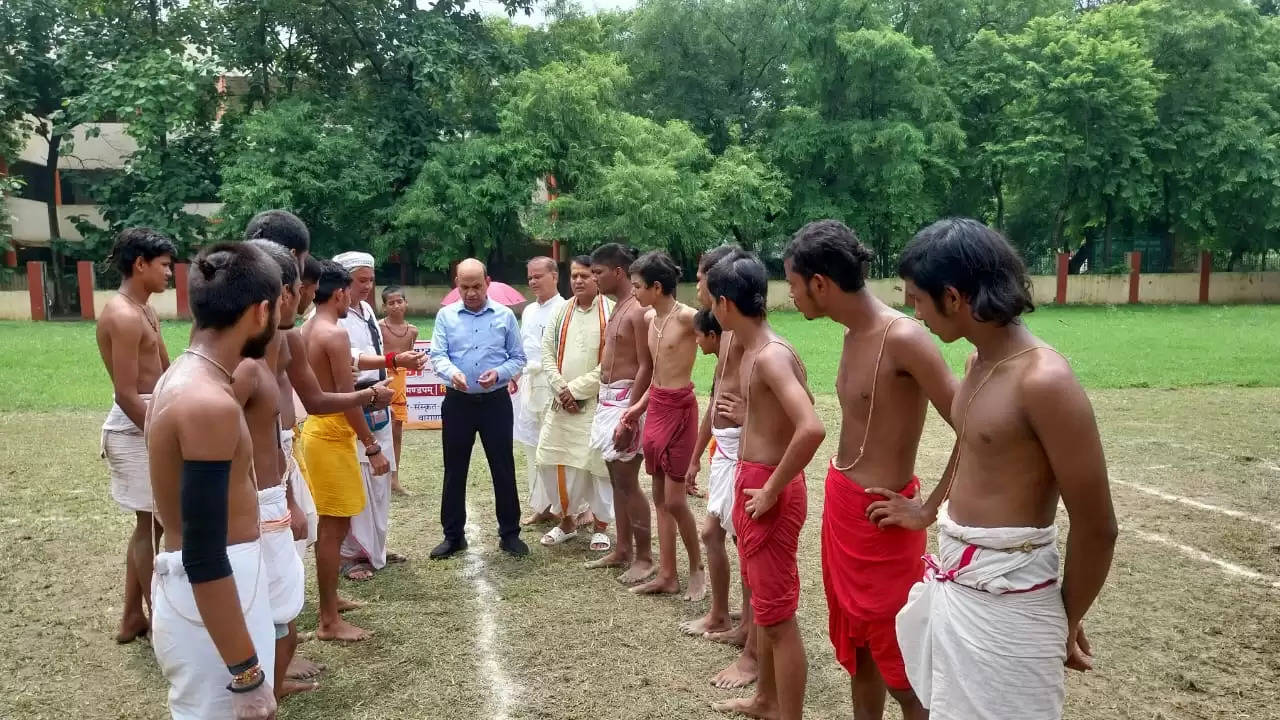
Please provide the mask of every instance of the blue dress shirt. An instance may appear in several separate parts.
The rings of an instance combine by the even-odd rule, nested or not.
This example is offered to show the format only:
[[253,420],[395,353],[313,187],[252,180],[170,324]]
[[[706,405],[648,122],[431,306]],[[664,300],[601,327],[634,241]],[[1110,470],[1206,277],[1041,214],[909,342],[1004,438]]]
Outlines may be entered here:
[[[458,371],[463,374],[468,385],[467,393],[474,394],[505,390],[507,383],[521,371],[527,362],[516,317],[510,309],[487,299],[485,306],[478,311],[468,310],[460,300],[441,309],[436,317],[429,356],[434,369],[451,389],[451,379]],[[478,377],[488,370],[497,370],[498,382],[486,389],[479,384]]]

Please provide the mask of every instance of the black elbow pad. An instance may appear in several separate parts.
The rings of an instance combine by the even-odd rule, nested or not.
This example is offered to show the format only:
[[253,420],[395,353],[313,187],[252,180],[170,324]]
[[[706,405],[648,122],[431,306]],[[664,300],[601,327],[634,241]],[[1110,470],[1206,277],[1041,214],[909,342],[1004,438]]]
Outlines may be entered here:
[[182,563],[191,584],[208,582],[231,576],[232,570],[226,550],[228,515],[228,492],[231,461],[191,461],[183,460],[180,490],[180,501],[183,531],[182,536]]

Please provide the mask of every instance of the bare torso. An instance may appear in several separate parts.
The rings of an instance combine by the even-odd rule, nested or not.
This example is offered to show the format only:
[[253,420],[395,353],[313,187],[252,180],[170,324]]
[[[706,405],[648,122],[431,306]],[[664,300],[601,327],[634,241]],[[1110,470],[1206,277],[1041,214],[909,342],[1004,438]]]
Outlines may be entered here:
[[412,351],[418,336],[418,328],[410,323],[403,323],[399,325],[393,325],[386,318],[379,323],[384,351],[390,353],[398,353]]
[[307,359],[323,391],[333,393],[339,386],[335,376],[336,372],[351,372],[350,367],[334,368],[329,360],[332,356],[332,348],[339,348],[343,354],[349,354],[349,345],[347,332],[341,326],[317,313],[304,324],[300,330],[305,346]]
[[640,339],[636,331],[637,321],[643,318],[645,311],[631,295],[618,303],[605,328],[605,344],[601,360],[602,384],[606,384],[623,379],[635,379],[640,367],[640,357],[637,345]]
[[[153,494],[157,513],[164,528],[165,550],[171,551],[181,550],[182,533],[180,488],[185,444],[197,444],[201,436],[213,432],[235,434],[228,493],[228,545],[252,541],[259,535],[257,494],[253,478],[252,442],[246,421],[230,384],[221,370],[202,359],[191,355],[185,355],[178,360],[157,391],[149,410],[146,430]],[[209,428],[204,417],[219,410],[235,411],[223,414],[239,419],[237,424]]]
[[746,389],[747,414],[739,446],[741,460],[776,467],[795,434],[796,427],[791,417],[756,367],[765,363],[773,363],[789,369],[802,383],[808,384],[805,369],[789,345],[770,330],[759,347],[745,348],[738,375],[740,386]]
[[[279,429],[281,398],[276,374],[265,359],[243,359],[235,371],[235,380],[233,384],[238,400],[244,405],[244,415],[251,439],[257,490],[278,486],[283,475]],[[269,346],[268,355],[276,349]]]
[[[901,314],[886,308],[871,327],[859,332],[846,331],[836,382],[842,417],[839,447],[835,464],[864,488],[877,487],[900,491],[910,483],[914,473],[914,464],[927,410],[927,396],[918,381],[897,362],[893,350],[896,344],[914,339],[930,342],[918,324]],[[871,408],[874,392],[874,414]]]
[[97,323],[96,336],[101,358],[110,376],[114,380],[118,371],[113,358],[118,355],[115,351],[126,349],[114,347],[117,342],[129,342],[136,351],[136,384],[138,394],[152,393],[156,383],[168,365],[169,359],[159,331],[159,324],[154,310],[149,305],[144,308],[118,293],[107,302]]
[[697,348],[693,322],[697,310],[677,302],[666,315],[658,316],[654,309],[650,309],[645,313],[649,327],[647,341],[653,364],[652,385],[667,388],[682,388],[690,384]]
[[[721,352],[717,361],[715,397],[734,396],[741,397],[741,381],[739,375],[744,354],[742,343],[735,340],[734,335],[731,331],[724,331],[721,336]],[[718,429],[738,427],[736,423],[729,420],[719,413],[714,412],[714,407],[712,414],[713,427]]]
[[[1058,502],[1058,486],[1043,447],[1029,423],[1021,386],[1029,375],[1047,369],[1060,369],[1067,361],[1050,349],[1037,349],[999,364],[1001,359],[980,362],[975,355],[955,397],[953,414],[958,432],[963,432],[958,463],[950,494],[950,514],[959,524],[983,527],[1045,527],[1053,523]],[[970,398],[981,384],[981,389],[970,404]]]
[[[275,365],[275,380],[279,395],[278,399],[281,427],[286,429],[295,427],[297,420],[293,399],[293,386],[289,376],[289,368],[293,358],[293,352],[290,346],[291,341],[301,346],[302,340],[297,329],[277,331],[277,336],[281,338],[279,345],[277,359]],[[304,354],[299,352],[300,358]]]

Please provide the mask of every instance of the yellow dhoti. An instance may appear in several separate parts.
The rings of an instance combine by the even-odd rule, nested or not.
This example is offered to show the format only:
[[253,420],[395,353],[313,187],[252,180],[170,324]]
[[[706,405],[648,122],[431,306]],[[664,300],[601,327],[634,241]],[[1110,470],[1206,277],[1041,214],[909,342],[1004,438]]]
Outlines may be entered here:
[[313,498],[318,515],[334,517],[354,517],[363,510],[366,502],[360,468],[355,453],[356,435],[342,413],[325,415],[310,415],[302,427],[302,451],[306,473],[305,477]]

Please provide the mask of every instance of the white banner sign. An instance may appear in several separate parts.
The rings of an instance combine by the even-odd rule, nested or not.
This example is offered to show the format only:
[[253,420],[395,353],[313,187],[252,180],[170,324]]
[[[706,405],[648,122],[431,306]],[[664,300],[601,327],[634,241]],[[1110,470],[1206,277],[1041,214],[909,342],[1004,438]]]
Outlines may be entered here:
[[[406,378],[406,397],[408,418],[405,427],[411,429],[439,429],[441,425],[441,406],[446,390],[445,382],[434,372],[429,363],[420,371],[408,371]],[[416,341],[413,350],[426,353],[430,351],[430,341]]]

